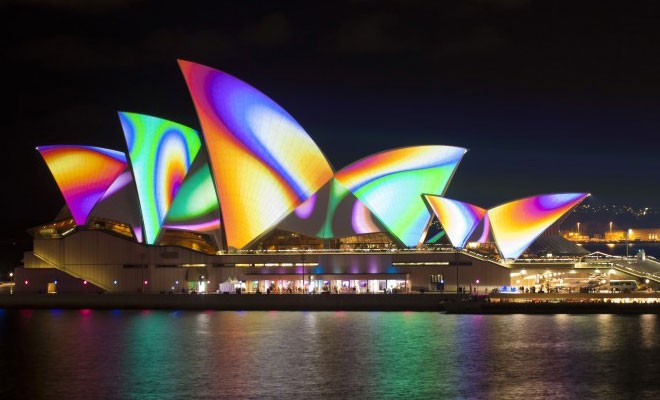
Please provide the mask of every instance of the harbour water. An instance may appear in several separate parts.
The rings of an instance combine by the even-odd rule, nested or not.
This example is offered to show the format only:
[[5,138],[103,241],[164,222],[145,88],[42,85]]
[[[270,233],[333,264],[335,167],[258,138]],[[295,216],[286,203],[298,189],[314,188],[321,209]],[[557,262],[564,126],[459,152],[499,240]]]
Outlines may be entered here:
[[96,399],[325,398],[473,398],[477,399],[520,398],[568,399],[583,398],[616,398],[655,399],[660,397],[660,315],[452,315],[430,312],[285,312],[30,310],[0,310],[0,399]]

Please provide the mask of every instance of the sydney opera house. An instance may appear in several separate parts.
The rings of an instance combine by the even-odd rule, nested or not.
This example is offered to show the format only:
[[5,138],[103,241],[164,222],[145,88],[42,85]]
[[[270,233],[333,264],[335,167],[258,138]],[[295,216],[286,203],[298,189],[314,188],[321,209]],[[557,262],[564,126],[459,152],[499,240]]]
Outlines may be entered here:
[[188,61],[179,62],[199,119],[200,131],[162,118],[122,111],[118,115],[127,148],[109,149],[90,146],[49,144],[37,147],[67,203],[55,220],[31,229],[35,248],[24,256],[24,266],[16,275],[16,291],[215,292],[228,282],[246,292],[322,292],[378,293],[384,291],[469,290],[481,293],[510,284],[510,262],[532,255],[527,250],[539,237],[555,231],[559,220],[588,196],[587,192],[537,195],[487,209],[443,196],[467,149],[435,144],[398,148],[366,157],[335,171],[313,140],[291,115],[262,92],[226,73]]

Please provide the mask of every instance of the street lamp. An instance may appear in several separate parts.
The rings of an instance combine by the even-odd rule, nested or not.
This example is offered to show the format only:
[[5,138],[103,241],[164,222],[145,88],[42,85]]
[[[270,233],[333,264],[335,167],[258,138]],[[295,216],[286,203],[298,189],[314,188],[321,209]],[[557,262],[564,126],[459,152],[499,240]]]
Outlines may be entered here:
[[628,229],[626,237],[626,258],[630,257],[629,256],[629,244],[630,236],[632,233],[632,229]]
[[613,224],[612,220],[611,222],[610,220],[609,225],[610,239],[611,239]]
[[580,232],[580,222],[577,222],[577,234],[579,240]]

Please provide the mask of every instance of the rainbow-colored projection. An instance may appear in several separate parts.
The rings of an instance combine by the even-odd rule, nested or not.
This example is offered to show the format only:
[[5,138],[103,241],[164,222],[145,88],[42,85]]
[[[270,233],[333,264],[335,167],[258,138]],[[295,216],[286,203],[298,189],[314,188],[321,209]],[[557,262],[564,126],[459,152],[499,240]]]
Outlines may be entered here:
[[97,147],[72,145],[51,145],[37,147],[53,175],[77,225],[85,225],[90,212],[109,187],[126,168],[126,156],[121,152]]
[[244,82],[228,74],[202,65],[180,60],[179,64],[188,86],[200,121],[205,142],[211,159],[211,170],[217,186],[228,248],[242,249],[267,231],[317,191],[333,177],[333,170],[317,146],[292,116],[268,97]]
[[208,164],[204,164],[198,171],[190,171],[179,190],[168,212],[164,225],[166,228],[204,232],[220,229],[220,220],[219,205]]
[[516,259],[524,252],[535,239],[563,215],[588,197],[589,193],[565,193],[557,194],[540,195],[510,202],[488,210],[488,215],[495,241],[504,259]]
[[443,194],[455,170],[466,151],[464,148],[445,146],[418,146],[397,149],[376,154],[362,159],[337,172],[336,179],[352,192],[384,225],[400,242],[410,248],[418,244],[431,215],[422,198],[422,194]]
[[330,182],[300,205],[276,227],[284,230],[301,233],[310,236],[325,239],[337,238],[384,231],[385,229],[378,225],[370,211],[347,189],[334,178]]
[[132,167],[137,188],[144,225],[145,242],[149,244],[155,243],[166,215],[184,179],[193,160],[201,147],[201,141],[196,131],[183,125],[159,118],[140,114],[120,112],[119,115],[127,144]]
[[127,224],[131,226],[135,237],[138,242],[142,243],[143,239],[142,232],[142,219],[137,191],[131,170],[128,168],[119,175],[106,191],[103,196],[97,203],[89,214],[90,218],[95,217]]
[[453,246],[459,248],[464,248],[469,238],[483,219],[486,214],[487,210],[471,204],[438,196],[430,195],[423,195],[425,200],[434,214],[437,216],[438,220],[446,232]]

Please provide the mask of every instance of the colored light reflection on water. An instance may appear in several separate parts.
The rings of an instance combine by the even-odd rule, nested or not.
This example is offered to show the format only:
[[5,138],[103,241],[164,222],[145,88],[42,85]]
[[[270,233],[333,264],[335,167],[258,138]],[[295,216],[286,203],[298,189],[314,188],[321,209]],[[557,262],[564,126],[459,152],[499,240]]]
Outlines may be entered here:
[[415,312],[266,312],[120,311],[94,311],[87,314],[74,310],[21,312],[14,310],[0,310],[0,373],[6,383],[0,386],[0,398],[45,398],[56,393],[58,398],[75,399],[106,398],[137,399],[220,398],[295,398],[312,393],[317,398],[599,398],[657,398],[660,391],[660,316],[574,315],[500,315],[478,316]]

